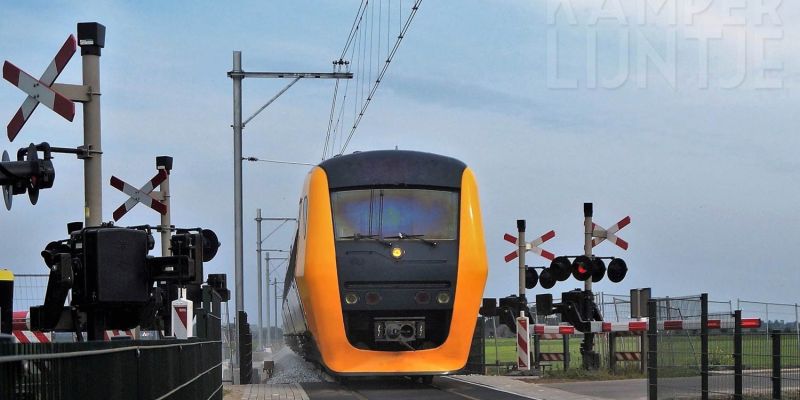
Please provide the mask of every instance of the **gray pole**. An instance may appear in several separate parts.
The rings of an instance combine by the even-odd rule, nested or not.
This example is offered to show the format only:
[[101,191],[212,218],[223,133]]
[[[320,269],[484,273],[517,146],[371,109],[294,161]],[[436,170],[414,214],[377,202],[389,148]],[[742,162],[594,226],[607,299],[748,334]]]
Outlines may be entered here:
[[525,220],[517,220],[518,234],[518,243],[519,273],[519,295],[520,299],[525,298],[525,255],[527,250],[526,247],[525,236],[526,224]]
[[[262,318],[263,314],[262,307],[262,289],[263,285],[262,280],[261,245],[262,241],[261,230],[261,224],[262,220],[261,215],[261,209],[258,207],[256,216],[257,228],[257,273],[258,277],[257,281],[258,285],[257,295],[258,303],[258,325],[259,329],[258,334],[258,341],[260,350],[264,348],[263,333],[263,323]],[[266,283],[269,283],[268,279]]]
[[235,258],[234,268],[235,286],[235,331],[237,339],[236,358],[240,356],[240,344],[238,340],[240,329],[239,311],[244,311],[243,296],[243,243],[242,190],[242,117],[242,86],[241,51],[233,51],[233,66],[231,76],[233,83],[233,103],[234,169],[234,248]]
[[[266,272],[267,292],[266,296],[267,302],[267,308],[266,306],[267,314],[267,320],[269,323],[270,319],[270,308],[268,303],[269,301],[269,293],[270,271],[270,256],[269,252],[266,252]],[[271,332],[268,328],[267,333],[267,343],[272,344]]]
[[102,222],[102,149],[101,145],[100,68],[99,62],[105,39],[105,26],[98,23],[78,23],[78,41],[81,47],[83,85],[90,87],[90,101],[83,103],[84,121],[84,148],[88,153],[84,160],[85,204],[85,227],[100,226]]
[[161,235],[161,244],[162,256],[171,256],[171,246],[170,242],[171,232],[171,217],[170,194],[170,174],[173,163],[172,157],[166,156],[160,156],[156,158],[156,166],[158,170],[165,170],[167,173],[167,177],[160,185],[160,200],[165,204],[167,212],[161,216],[161,224],[159,228]]
[[[593,230],[592,221],[593,207],[592,203],[584,203],[584,225],[585,231],[584,254],[585,256],[590,257],[592,256],[592,240]],[[592,290],[592,280],[591,276],[585,281],[584,288],[587,292]]]
[[273,277],[273,285],[274,285],[273,289],[274,301],[273,305],[274,309],[275,326],[277,329],[278,325],[278,312],[277,307],[278,309],[277,303],[278,305],[277,284],[277,279]]
[[[241,51],[233,51],[233,67],[231,75],[233,82],[233,109],[234,185],[234,190],[235,258],[235,291],[236,331],[238,336],[240,325],[238,318],[238,311],[244,311],[243,280],[243,242],[242,191],[242,83],[243,76],[241,65]],[[239,354],[237,347],[237,355]]]
[[795,319],[797,342],[798,350],[800,350],[800,318],[798,318],[799,313],[798,312],[798,305],[796,302],[795,307]]

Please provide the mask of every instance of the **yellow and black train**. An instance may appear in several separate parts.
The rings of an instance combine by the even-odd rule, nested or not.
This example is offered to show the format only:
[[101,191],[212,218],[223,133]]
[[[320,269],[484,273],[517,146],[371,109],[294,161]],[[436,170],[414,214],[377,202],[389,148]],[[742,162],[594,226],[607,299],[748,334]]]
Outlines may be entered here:
[[427,381],[434,375],[448,374],[463,368],[467,359],[487,276],[487,262],[477,187],[472,171],[463,163],[453,158],[421,152],[390,150],[354,153],[329,159],[314,167],[307,176],[300,201],[299,224],[285,281],[283,314],[286,339],[295,350],[320,363],[333,374],[344,376],[373,375],[398,375],[421,376]]

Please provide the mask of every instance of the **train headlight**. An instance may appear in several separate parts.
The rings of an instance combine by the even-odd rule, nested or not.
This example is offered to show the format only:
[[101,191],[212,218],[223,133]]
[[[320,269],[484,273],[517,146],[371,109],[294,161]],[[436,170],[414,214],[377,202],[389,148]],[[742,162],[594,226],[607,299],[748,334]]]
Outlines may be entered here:
[[440,292],[437,296],[437,302],[440,304],[445,304],[450,302],[450,297],[449,293],[445,292]]
[[398,259],[399,259],[403,256],[404,252],[403,252],[402,248],[398,247],[393,247],[391,250],[391,254],[393,258]]
[[358,295],[354,293],[347,293],[345,296],[345,302],[350,305],[354,304],[358,302]]

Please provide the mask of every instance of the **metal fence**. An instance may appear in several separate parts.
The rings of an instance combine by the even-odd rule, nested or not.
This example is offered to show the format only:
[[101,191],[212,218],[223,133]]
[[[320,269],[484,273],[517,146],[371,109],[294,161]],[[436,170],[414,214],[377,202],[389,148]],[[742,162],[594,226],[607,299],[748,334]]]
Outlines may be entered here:
[[194,338],[186,340],[93,342],[73,343],[0,344],[0,398],[9,400],[24,399],[180,399],[222,399],[220,341]]
[[43,304],[49,275],[47,274],[18,274],[14,276],[13,310],[17,311],[28,310],[30,307]]
[[203,290],[201,307],[196,310],[196,326],[198,337],[185,340],[136,340],[96,341],[72,343],[38,343],[26,344],[12,343],[7,336],[0,345],[0,400],[53,399],[222,399],[221,298],[207,285]]
[[[706,294],[694,297],[651,300],[649,309],[650,323],[648,334],[648,399],[800,399],[800,345],[794,332],[773,332],[768,334],[761,328],[748,329],[743,322],[741,309],[732,313],[710,313]],[[677,319],[696,322],[689,329],[669,329],[666,325],[659,328],[658,321]]]

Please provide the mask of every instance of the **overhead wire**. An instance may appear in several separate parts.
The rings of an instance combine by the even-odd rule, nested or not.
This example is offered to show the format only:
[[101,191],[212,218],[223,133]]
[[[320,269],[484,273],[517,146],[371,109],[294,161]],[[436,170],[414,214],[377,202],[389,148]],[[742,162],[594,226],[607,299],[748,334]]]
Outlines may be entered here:
[[363,116],[371,101],[374,94],[381,82],[404,37],[420,5],[422,0],[416,0],[408,17],[390,53],[373,86],[362,106],[361,110],[356,118],[354,123],[339,153],[340,155],[343,154],[350,142]]
[[[335,85],[323,150],[323,160],[330,155],[341,154],[346,150],[388,69],[419,8],[422,0],[415,0],[405,21],[403,23],[402,0],[396,2],[399,11],[392,13],[393,4],[392,0],[387,0],[386,14],[381,0],[378,5],[377,37],[376,38],[375,7],[374,1],[364,0],[360,3],[338,61],[334,61],[335,68],[345,68],[354,73],[353,86],[349,79],[342,92],[338,79]],[[352,101],[352,124],[349,124],[349,132],[344,131],[345,122],[345,109],[349,108]],[[386,43],[385,60],[382,53],[383,25],[384,14],[386,18]],[[398,32],[395,43],[391,45],[392,29]],[[399,23],[392,24],[395,17]],[[352,86],[353,93],[349,93]]]

